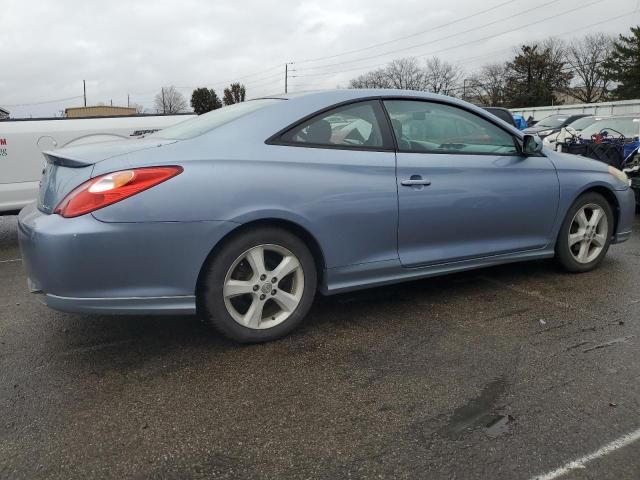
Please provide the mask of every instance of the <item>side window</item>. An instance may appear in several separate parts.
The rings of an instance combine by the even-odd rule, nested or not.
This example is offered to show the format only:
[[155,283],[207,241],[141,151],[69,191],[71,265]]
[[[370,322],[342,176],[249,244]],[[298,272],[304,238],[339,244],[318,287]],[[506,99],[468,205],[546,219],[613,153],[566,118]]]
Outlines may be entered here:
[[330,146],[352,148],[364,147],[369,148],[382,148],[384,144],[382,133],[378,119],[379,104],[376,100],[341,106],[318,115],[293,128],[280,137],[285,143],[313,146]]
[[387,100],[383,102],[389,114],[400,151],[426,153],[458,153],[493,154],[511,155],[519,153],[513,136],[492,123],[479,116],[459,108],[443,104],[422,101],[404,100]]

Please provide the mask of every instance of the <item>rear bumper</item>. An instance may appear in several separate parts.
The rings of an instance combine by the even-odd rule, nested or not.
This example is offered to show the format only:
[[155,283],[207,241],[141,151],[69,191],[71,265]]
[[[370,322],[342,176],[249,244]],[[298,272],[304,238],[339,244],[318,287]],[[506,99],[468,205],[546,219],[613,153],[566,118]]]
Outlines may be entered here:
[[68,312],[102,314],[144,314],[191,315],[196,313],[196,305],[195,296],[151,297],[138,298],[134,297],[122,298],[81,298],[63,297],[51,294],[45,294],[43,298],[46,305],[53,309]]
[[620,210],[618,219],[617,228],[612,243],[615,244],[624,242],[630,238],[635,215],[636,203],[635,195],[633,189],[629,188],[625,190],[615,192]]
[[23,260],[29,279],[29,287],[31,291],[44,293],[43,300],[49,306],[57,310],[86,313],[140,314],[146,313],[178,314],[195,312],[195,290],[199,273],[210,251],[223,236],[234,228],[237,224],[221,221],[187,222],[104,223],[89,215],[72,218],[43,214],[33,204],[24,208],[19,214],[18,233]]

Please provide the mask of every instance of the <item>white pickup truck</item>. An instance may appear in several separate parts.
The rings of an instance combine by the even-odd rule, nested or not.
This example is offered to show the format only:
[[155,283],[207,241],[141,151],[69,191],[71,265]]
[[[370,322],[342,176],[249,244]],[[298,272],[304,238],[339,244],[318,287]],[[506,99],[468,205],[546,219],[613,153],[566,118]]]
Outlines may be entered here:
[[39,182],[45,162],[42,152],[67,146],[127,138],[134,139],[138,136],[162,129],[193,117],[192,113],[178,115],[153,115],[77,118],[31,119],[20,119],[0,120],[0,214],[14,213],[37,198]]

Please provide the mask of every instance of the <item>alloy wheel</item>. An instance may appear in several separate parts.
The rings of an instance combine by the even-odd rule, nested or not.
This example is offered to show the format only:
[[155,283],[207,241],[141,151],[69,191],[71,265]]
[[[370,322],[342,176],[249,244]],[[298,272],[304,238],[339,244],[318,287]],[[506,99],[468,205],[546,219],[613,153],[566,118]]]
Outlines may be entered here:
[[608,229],[608,219],[606,213],[603,208],[596,204],[588,204],[581,207],[576,213],[571,223],[568,238],[569,250],[576,261],[582,264],[587,264],[595,260],[605,248],[607,239]]
[[242,326],[253,329],[267,329],[282,323],[293,313],[301,301],[304,290],[304,274],[301,263],[293,253],[284,247],[273,244],[265,244],[252,247],[241,254],[232,264],[226,273],[223,289],[224,304],[231,317]]

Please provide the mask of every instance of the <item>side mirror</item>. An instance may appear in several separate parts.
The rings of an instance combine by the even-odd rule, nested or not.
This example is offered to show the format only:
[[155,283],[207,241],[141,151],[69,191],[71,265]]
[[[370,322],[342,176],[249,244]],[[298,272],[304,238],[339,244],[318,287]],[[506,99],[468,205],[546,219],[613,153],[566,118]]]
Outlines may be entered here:
[[538,154],[542,151],[543,145],[542,141],[537,135],[525,134],[524,136],[523,143],[522,152],[525,156]]

